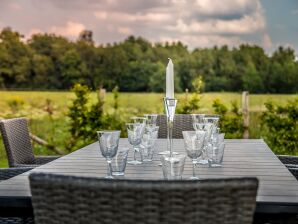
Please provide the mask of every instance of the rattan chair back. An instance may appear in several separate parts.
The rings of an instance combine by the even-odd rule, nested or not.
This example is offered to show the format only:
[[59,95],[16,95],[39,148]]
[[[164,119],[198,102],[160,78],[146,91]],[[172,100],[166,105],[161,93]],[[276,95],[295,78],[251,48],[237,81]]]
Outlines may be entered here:
[[180,224],[200,223],[209,224],[219,223],[224,224],[247,224],[252,223],[256,202],[256,198],[258,183],[257,178],[222,179],[216,180],[184,181],[168,181],[160,180],[156,181],[144,180],[112,180],[74,177],[58,175],[33,173],[29,176],[31,189],[34,214],[36,224],[70,223],[74,224],[83,223],[107,223],[130,224],[134,223],[143,224],[163,224],[167,223]]
[[[174,118],[173,131],[173,138],[177,139],[181,139],[183,138],[182,131],[192,131],[194,130],[193,126],[192,119],[191,115],[187,114],[176,114]],[[157,126],[159,126],[159,132],[158,137],[161,138],[167,138],[167,119],[166,115],[165,115],[161,114],[163,115],[158,115],[157,120]]]
[[14,119],[0,120],[0,128],[2,135],[5,148],[7,154],[8,162],[10,167],[14,167],[18,164],[34,164],[35,160],[30,139],[28,127],[28,123],[26,118],[12,118]]

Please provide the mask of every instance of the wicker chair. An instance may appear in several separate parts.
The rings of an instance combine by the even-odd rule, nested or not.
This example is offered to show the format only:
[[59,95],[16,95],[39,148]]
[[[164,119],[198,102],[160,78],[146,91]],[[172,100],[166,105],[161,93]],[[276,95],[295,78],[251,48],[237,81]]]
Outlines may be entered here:
[[0,127],[8,159],[9,167],[36,167],[54,160],[60,157],[55,156],[44,156],[36,157],[34,156],[30,139],[27,120],[26,118],[13,118],[15,119],[0,120]]
[[288,166],[298,166],[298,156],[281,155],[280,155],[278,155],[279,160],[285,165]]
[[223,179],[213,180],[187,181],[169,181],[159,180],[155,181],[145,180],[112,180],[76,177],[39,173],[34,173],[29,175],[35,221],[38,224],[70,223],[74,224],[79,223],[107,223],[130,224],[134,223],[143,224],[159,223],[163,224],[167,223],[180,224],[197,223],[212,224],[216,223],[227,224],[245,224],[252,223],[256,202],[256,198],[258,183],[256,178]]
[[[32,169],[33,168],[1,168],[0,171],[0,181],[6,180],[15,176],[23,173],[28,171]],[[34,221],[33,217],[0,217],[0,224],[29,224],[34,223]]]
[[[182,139],[183,138],[182,131],[192,131],[194,130],[192,122],[192,118],[191,115],[183,114],[176,114],[174,118],[173,134],[173,138],[180,139]],[[161,138],[167,138],[167,120],[166,115],[158,115],[157,120],[157,126],[159,126],[159,132],[158,137]]]
[[287,167],[290,172],[294,175],[297,180],[298,180],[298,156],[281,155],[278,155],[279,160]]
[[11,178],[15,176],[23,173],[28,171],[32,169],[33,168],[0,168],[0,181],[6,180]]

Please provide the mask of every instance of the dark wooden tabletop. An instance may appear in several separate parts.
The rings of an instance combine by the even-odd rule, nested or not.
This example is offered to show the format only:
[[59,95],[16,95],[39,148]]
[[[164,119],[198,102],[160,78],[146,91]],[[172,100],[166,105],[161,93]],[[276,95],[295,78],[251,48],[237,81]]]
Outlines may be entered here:
[[[226,140],[226,148],[222,167],[218,168],[210,168],[206,166],[199,165],[196,171],[200,178],[217,178],[240,177],[257,177],[260,181],[257,199],[257,212],[262,213],[298,213],[298,182],[295,178],[278,159],[263,140],[259,139],[255,140]],[[13,210],[15,215],[17,208],[20,212],[28,212],[32,211],[31,202],[31,197],[28,176],[31,172],[47,172],[68,175],[73,175],[89,177],[105,177],[107,172],[107,167],[105,159],[101,155],[98,143],[94,143],[54,161],[25,173],[0,183],[0,213],[5,213],[7,214]],[[126,169],[125,178],[138,179],[162,179],[162,169],[159,165],[160,159],[157,152],[166,150],[166,140],[159,139],[157,142],[157,150],[152,163],[145,163],[141,165],[127,165]],[[183,178],[187,178],[191,176],[192,172],[191,160],[187,157]],[[183,141],[178,139],[174,141],[174,151],[185,154]],[[120,139],[120,147],[130,147],[126,139]],[[129,157],[132,158],[132,150],[130,150]]]

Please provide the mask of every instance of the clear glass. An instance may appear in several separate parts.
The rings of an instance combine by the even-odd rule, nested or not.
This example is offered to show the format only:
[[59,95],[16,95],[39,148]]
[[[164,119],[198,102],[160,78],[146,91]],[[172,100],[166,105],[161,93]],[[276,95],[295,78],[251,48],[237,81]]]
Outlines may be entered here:
[[218,123],[220,119],[220,116],[218,115],[205,115],[204,119],[206,123],[210,123],[217,127],[218,127]]
[[162,167],[164,179],[169,180],[180,180],[182,179],[183,171],[184,171],[185,159],[186,157],[183,155],[173,155],[172,157],[168,155],[164,155],[162,156],[161,157]]
[[198,157],[197,163],[203,165],[208,165],[207,150],[210,144],[210,141],[212,133],[213,127],[214,127],[213,124],[209,123],[204,123],[203,127],[203,131],[205,131],[205,135],[204,144],[201,157],[199,159]]
[[144,135],[143,135],[141,143],[141,147],[143,158],[143,162],[152,162],[153,157],[155,149],[155,143],[158,136],[158,132],[159,128],[160,127],[156,126],[153,128],[150,126],[146,126]]
[[205,114],[191,114],[193,124],[193,128],[196,130],[203,130],[205,119],[204,121]]
[[146,119],[146,125],[150,127],[150,126],[154,126],[152,127],[156,126],[156,123],[158,115],[156,114],[145,114],[144,116]]
[[142,124],[144,127],[146,124],[147,119],[144,117],[132,117],[130,118],[132,121],[132,123]]
[[114,131],[97,131],[98,138],[99,142],[100,149],[103,157],[107,159],[106,160],[108,165],[108,173],[106,177],[104,178],[113,179],[112,172],[112,168],[111,163],[113,158],[117,153],[119,142],[120,136],[120,132],[122,131],[116,130]]
[[125,149],[118,149],[118,151],[116,155],[112,160],[111,162],[112,170],[112,175],[115,176],[123,176],[125,173],[125,171],[127,160],[129,149],[127,148],[123,148]]
[[[126,124],[128,135],[128,139],[129,143],[133,146],[133,160],[128,162],[129,164],[136,165],[142,164],[142,159],[143,161],[142,155],[142,151],[139,147],[141,143],[142,137],[144,133],[145,125],[142,124],[144,123],[128,123]],[[137,154],[140,155],[140,160],[137,159]]]
[[186,152],[188,156],[192,161],[193,173],[190,179],[194,180],[199,179],[196,175],[195,171],[195,167],[197,162],[198,157],[202,155],[203,147],[204,147],[204,143],[206,132],[204,131],[182,131],[184,142]]
[[208,154],[208,161],[209,167],[220,167],[222,166],[223,156],[224,156],[225,142],[221,142],[221,143],[216,144],[211,147],[209,147]]

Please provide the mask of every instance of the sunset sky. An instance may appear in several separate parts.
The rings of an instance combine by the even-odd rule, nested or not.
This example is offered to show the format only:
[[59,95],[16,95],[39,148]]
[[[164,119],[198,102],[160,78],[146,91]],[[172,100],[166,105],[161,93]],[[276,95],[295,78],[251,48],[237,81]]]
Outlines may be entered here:
[[257,44],[265,48],[268,53],[272,52],[278,45],[291,46],[298,52],[298,0],[292,0],[63,0],[0,0],[0,29],[4,27],[9,26],[25,35],[27,39],[33,34],[41,32],[49,32],[65,36],[73,40],[77,38],[79,33],[84,29],[93,30],[95,43],[110,43],[123,40],[129,35],[141,36],[153,42],[180,40],[192,49],[196,47],[208,47],[226,44],[230,46],[236,46],[242,43],[250,43]]

